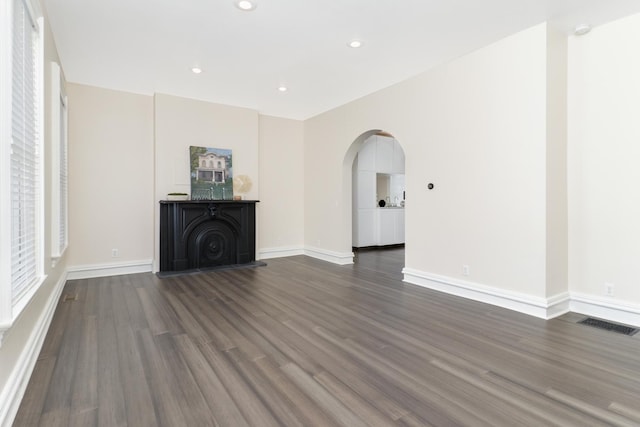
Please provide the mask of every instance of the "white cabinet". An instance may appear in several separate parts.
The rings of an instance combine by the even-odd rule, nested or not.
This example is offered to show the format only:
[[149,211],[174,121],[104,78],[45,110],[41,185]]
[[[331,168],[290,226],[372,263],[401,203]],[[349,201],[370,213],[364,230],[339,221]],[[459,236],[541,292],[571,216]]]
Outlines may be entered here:
[[392,138],[381,136],[377,136],[376,153],[376,158],[375,171],[381,173],[392,173],[393,164],[394,142],[398,143]]
[[357,198],[357,209],[371,209],[376,207],[376,173],[372,171],[357,171],[357,178],[358,191]]
[[374,136],[366,140],[361,148],[358,153],[358,171],[369,171],[376,172],[376,143],[377,141]]
[[382,208],[378,210],[378,216],[379,220],[378,229],[378,238],[377,244],[381,246],[386,245],[390,245],[395,243],[395,211],[398,209]]
[[357,215],[358,220],[357,223],[357,238],[353,243],[354,246],[359,247],[375,246],[377,243],[377,237],[376,233],[377,229],[377,209],[359,209]]
[[357,214],[357,220],[354,226],[355,230],[353,244],[356,247],[381,246],[399,244],[403,244],[405,240],[404,225],[404,209],[400,208],[375,208],[373,209],[358,209]]
[[397,209],[398,213],[395,219],[395,239],[397,243],[405,243],[405,218],[404,209]]
[[398,141],[394,139],[393,142],[392,168],[392,174],[405,174],[405,155],[403,150]]
[[379,208],[377,211],[378,222],[377,245],[381,246],[386,245],[400,244],[404,243],[404,209],[400,208]]

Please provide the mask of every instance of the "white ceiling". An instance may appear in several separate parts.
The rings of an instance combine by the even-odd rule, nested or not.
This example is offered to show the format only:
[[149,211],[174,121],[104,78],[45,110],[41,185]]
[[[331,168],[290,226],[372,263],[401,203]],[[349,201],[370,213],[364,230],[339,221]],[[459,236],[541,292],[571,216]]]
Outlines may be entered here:
[[[373,92],[546,20],[570,33],[575,25],[586,23],[596,26],[640,11],[640,0],[257,0],[257,10],[244,12],[235,7],[233,0],[44,0],[67,81],[143,94],[164,93],[254,109],[263,114],[300,119],[305,119]],[[359,49],[348,48],[346,43],[355,38],[363,40],[364,46]],[[197,76],[189,71],[196,64],[205,70]],[[290,89],[284,94],[276,89],[282,83]]]

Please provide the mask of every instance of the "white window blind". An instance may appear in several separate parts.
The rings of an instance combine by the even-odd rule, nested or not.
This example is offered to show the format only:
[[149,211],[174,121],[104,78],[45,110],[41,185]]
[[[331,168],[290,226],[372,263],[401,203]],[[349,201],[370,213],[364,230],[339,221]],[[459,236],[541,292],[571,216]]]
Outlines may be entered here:
[[68,218],[67,214],[68,204],[68,178],[67,139],[67,110],[66,99],[61,95],[60,100],[61,104],[60,125],[60,172],[59,177],[60,193],[59,244],[59,253],[62,254],[66,248],[68,243]]
[[67,166],[68,162],[67,151],[67,101],[63,90],[61,69],[57,63],[51,62],[51,109],[52,161],[51,176],[52,188],[51,199],[52,203],[51,212],[51,228],[52,256],[55,263],[61,257],[68,244],[68,219],[67,215],[68,203],[68,189]]
[[40,42],[37,23],[24,0],[13,0],[12,60],[11,139],[10,159],[11,237],[11,269],[12,299],[13,305],[32,287],[38,282],[40,274],[39,252],[40,240],[39,213],[41,194],[41,168],[39,122],[39,90],[37,65]]

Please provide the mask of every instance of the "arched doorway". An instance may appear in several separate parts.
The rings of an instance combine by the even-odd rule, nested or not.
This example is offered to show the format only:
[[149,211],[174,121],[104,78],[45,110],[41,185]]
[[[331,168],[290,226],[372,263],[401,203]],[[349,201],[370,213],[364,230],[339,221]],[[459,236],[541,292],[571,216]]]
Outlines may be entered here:
[[352,245],[356,263],[375,270],[379,273],[389,273],[395,277],[400,274],[404,264],[405,220],[405,156],[403,148],[393,135],[382,130],[372,130],[362,134],[354,142],[358,150],[353,157],[351,168],[351,199]]

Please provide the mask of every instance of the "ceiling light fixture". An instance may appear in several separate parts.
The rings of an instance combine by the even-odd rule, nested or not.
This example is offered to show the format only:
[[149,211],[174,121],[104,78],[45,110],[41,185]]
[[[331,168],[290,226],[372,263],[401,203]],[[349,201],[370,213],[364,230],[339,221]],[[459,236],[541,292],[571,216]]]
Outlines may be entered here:
[[240,10],[247,11],[251,11],[255,9],[256,9],[257,5],[253,1],[245,0],[236,0],[235,2],[236,8],[237,6]]
[[579,36],[585,35],[586,34],[590,32],[592,28],[590,25],[586,24],[579,24],[581,25],[577,25],[574,29],[574,35]]
[[362,45],[362,41],[356,39],[349,42],[348,45],[351,48],[360,48]]
[[201,68],[197,67],[193,67],[191,70],[194,74],[198,74],[202,73],[203,70]]
[[285,92],[289,89],[286,86],[282,85],[281,84],[278,88],[278,91],[283,92]]

